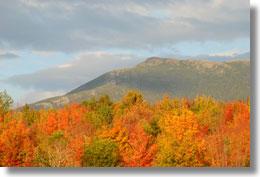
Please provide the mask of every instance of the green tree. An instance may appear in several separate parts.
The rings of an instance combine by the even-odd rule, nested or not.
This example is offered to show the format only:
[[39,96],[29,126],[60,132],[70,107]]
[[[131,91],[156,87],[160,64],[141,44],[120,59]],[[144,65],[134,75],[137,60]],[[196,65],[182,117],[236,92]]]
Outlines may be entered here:
[[161,130],[158,124],[158,119],[154,118],[153,118],[150,123],[144,126],[144,128],[145,132],[155,137],[160,133],[161,133]]
[[113,103],[107,95],[106,95],[99,97],[99,101],[94,98],[91,99],[83,102],[82,104],[88,108],[91,111],[87,113],[87,117],[93,125],[97,128],[98,128],[105,124],[109,124],[112,123],[113,115]]
[[210,130],[208,131],[211,132],[215,131],[219,123],[219,121],[222,115],[222,109],[223,106],[217,101],[212,97],[206,96],[199,96],[194,99],[192,104],[191,105],[191,111],[195,113],[199,124],[200,124],[200,126],[206,127]]
[[38,118],[39,116],[37,112],[38,111],[33,110],[35,109],[29,108],[31,107],[27,104],[23,107],[22,111],[24,120],[26,121],[27,125],[29,125],[29,126],[33,124]]
[[0,92],[0,116],[4,116],[9,110],[13,103],[13,102],[12,98],[8,95],[6,91],[2,91],[4,92]]
[[87,146],[86,146],[83,158],[83,166],[86,167],[114,167],[119,166],[119,154],[118,147],[116,143],[109,139],[104,139],[98,138],[93,141],[93,143]]

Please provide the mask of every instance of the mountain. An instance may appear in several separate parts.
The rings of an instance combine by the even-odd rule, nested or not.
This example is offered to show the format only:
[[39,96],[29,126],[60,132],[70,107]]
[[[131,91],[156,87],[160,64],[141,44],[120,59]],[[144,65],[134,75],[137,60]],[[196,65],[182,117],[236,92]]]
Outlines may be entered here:
[[209,95],[221,100],[246,99],[250,94],[250,60],[237,60],[220,62],[201,60],[183,60],[153,57],[131,68],[115,70],[104,74],[91,81],[86,83],[62,96],[46,99],[32,105],[36,108],[43,107],[47,108],[52,107],[59,107],[72,102],[81,102],[92,97],[98,97],[104,94],[109,95],[113,100],[117,100],[129,90],[134,89],[140,90],[143,94],[145,99],[152,102],[162,98],[162,96],[166,94],[172,97],[185,97],[192,98],[198,95]]

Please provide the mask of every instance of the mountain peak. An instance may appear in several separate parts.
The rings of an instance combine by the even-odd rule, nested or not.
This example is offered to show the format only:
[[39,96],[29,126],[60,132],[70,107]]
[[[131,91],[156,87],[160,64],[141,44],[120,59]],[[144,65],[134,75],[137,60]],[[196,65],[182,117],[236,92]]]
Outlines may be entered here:
[[162,61],[166,58],[154,57],[150,57],[146,59],[143,63],[150,64],[155,63],[159,63],[164,62]]
[[138,66],[145,66],[150,65],[148,66],[163,64],[167,63],[170,64],[175,64],[179,61],[178,59],[168,58],[152,57],[148,58],[144,61],[145,62],[139,64]]
[[149,101],[155,101],[161,98],[166,93],[171,96],[176,97],[184,97],[193,98],[199,95],[209,95],[217,99],[223,100],[244,99],[250,94],[250,61],[239,61],[219,62],[203,60],[190,60],[192,59],[181,60],[168,58],[153,57],[146,59],[146,60],[135,67],[131,68],[113,70],[100,76],[95,79],[84,84],[63,96],[41,101],[35,104],[37,106],[49,106],[58,107],[68,102],[81,102],[94,96],[98,97],[103,94],[107,94],[114,100],[121,98],[128,90],[135,89],[139,90],[144,94],[144,98]]

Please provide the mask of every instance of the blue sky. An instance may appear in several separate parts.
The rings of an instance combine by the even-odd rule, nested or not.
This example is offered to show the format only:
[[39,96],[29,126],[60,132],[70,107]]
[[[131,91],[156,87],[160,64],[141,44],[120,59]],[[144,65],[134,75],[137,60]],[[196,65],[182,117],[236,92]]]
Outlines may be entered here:
[[0,90],[6,90],[15,99],[15,104],[19,105],[36,101],[45,98],[62,94],[94,78],[103,73],[117,68],[133,66],[151,56],[169,57],[206,55],[213,56],[233,56],[250,51],[250,12],[248,0],[185,0],[140,1],[136,0],[128,1],[113,0],[88,1],[78,0],[72,1],[66,0],[54,1],[48,0],[44,1],[34,0],[15,0],[13,1],[6,1],[0,4],[0,85]]

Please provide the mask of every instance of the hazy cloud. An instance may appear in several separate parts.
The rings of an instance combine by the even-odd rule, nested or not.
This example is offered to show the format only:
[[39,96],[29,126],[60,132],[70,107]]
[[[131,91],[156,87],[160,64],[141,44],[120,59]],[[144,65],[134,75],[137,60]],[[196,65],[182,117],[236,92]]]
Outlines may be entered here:
[[113,54],[101,52],[96,52],[94,53],[87,53],[81,54],[72,61],[73,62],[63,64],[56,67],[38,71],[34,73],[21,75],[16,75],[9,78],[4,82],[11,84],[15,86],[19,86],[26,89],[36,89],[44,91],[55,91],[57,90],[68,91],[95,78],[104,73],[112,70],[116,68],[122,68],[135,65],[141,60],[137,57],[130,55]]
[[233,39],[240,38],[249,37],[250,9],[248,0],[164,0],[160,1],[114,0],[86,1],[81,0],[73,1],[69,0],[53,1],[48,0],[44,1],[34,0],[11,0],[0,4],[0,47],[20,49],[29,49],[43,51],[51,51],[72,52],[97,50],[101,50],[105,48],[149,49],[159,47],[173,45],[179,42],[188,41],[224,40],[229,41]]
[[54,91],[49,91],[35,90],[31,89],[33,90],[29,90],[25,95],[23,95],[20,99],[16,100],[16,104],[15,107],[19,107],[24,105],[25,103],[29,104],[27,103],[33,103],[38,101],[44,99],[56,96],[59,96],[65,94],[65,92],[63,91],[58,91],[60,90]]
[[20,57],[18,55],[13,53],[8,52],[6,53],[0,53],[0,60],[9,59],[15,59]]

